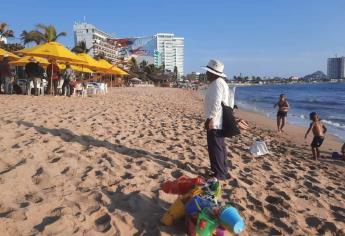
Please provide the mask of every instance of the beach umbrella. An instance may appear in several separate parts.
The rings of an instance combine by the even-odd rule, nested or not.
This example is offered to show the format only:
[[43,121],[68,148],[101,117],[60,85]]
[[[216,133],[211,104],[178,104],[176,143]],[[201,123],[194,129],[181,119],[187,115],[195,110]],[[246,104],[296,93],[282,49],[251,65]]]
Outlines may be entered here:
[[0,58],[2,61],[3,57],[6,57],[10,60],[16,60],[20,58],[21,57],[19,57],[16,55],[1,48],[0,49]]
[[100,59],[98,62],[105,68],[107,69],[101,71],[104,73],[112,74],[123,75],[128,75],[128,73],[112,64],[107,61],[103,59]]
[[82,66],[85,66],[93,70],[100,70],[107,69],[107,68],[103,66],[100,62],[96,60],[89,55],[85,53],[80,53],[76,54],[79,58],[85,62],[86,63]]
[[[87,73],[94,73],[91,69],[84,67],[75,65],[71,65],[71,68],[75,71]],[[61,63],[58,63],[58,65],[59,69],[64,70],[66,69],[66,65]]]
[[76,71],[80,72],[89,73],[93,73],[95,72],[90,69],[85,67],[73,65],[71,65],[71,68]]
[[44,67],[46,67],[50,64],[48,60],[44,58],[40,57],[30,56],[25,56],[18,59],[19,60],[11,61],[9,64],[17,66],[24,66],[29,63],[33,59],[38,62]]
[[103,59],[98,60],[98,61],[102,66],[106,68],[98,72],[101,72],[99,73],[111,74],[111,88],[112,86],[113,74],[122,76],[124,75],[128,75],[128,73],[112,64],[107,61]]
[[133,78],[131,79],[130,80],[130,81],[135,82],[141,82],[143,81],[137,78]]
[[85,63],[83,60],[78,57],[72,52],[66,48],[61,44],[57,42],[49,42],[44,44],[43,44],[30,48],[26,48],[18,51],[18,53],[26,55],[42,57],[44,58],[62,61],[67,62],[72,62]]
[[[26,55],[43,57],[49,59],[67,62],[72,63],[70,62],[86,63],[83,61],[72,52],[66,48],[61,44],[57,42],[49,42],[44,44],[43,44],[30,48],[26,48],[18,51],[18,53],[20,53]],[[52,90],[52,78],[53,74],[52,72],[51,74],[51,79],[50,77],[51,83],[51,92]],[[52,66],[52,71],[53,73],[53,68]]]

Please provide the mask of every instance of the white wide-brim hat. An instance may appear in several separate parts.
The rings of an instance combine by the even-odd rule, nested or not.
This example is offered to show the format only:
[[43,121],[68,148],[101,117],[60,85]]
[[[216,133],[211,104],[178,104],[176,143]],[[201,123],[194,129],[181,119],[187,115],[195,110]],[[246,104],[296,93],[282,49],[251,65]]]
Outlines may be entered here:
[[212,73],[221,77],[227,77],[227,76],[224,72],[223,74],[224,68],[224,64],[218,60],[212,59],[208,62],[208,65],[206,66],[201,67],[211,73]]

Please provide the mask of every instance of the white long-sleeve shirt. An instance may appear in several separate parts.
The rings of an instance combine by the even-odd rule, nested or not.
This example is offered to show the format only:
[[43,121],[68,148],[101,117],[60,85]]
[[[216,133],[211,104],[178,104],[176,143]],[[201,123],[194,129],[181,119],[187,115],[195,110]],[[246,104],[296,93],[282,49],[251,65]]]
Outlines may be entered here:
[[207,119],[212,119],[213,121],[213,129],[222,129],[222,108],[221,104],[222,102],[227,106],[232,105],[233,107],[234,101],[230,102],[230,97],[232,97],[232,101],[235,95],[231,96],[230,96],[229,86],[227,84],[224,80],[223,78],[218,78],[210,83],[206,91],[205,99],[204,103],[205,117]]

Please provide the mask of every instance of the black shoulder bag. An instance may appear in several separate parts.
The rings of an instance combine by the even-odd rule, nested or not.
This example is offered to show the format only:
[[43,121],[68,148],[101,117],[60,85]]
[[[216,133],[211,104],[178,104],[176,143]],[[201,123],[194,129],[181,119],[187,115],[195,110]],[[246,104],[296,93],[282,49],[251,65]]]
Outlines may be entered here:
[[223,101],[221,104],[222,106],[223,120],[223,124],[222,133],[224,137],[232,137],[240,134],[240,130],[238,127],[238,126],[237,122],[233,113],[233,109],[229,106],[224,105]]

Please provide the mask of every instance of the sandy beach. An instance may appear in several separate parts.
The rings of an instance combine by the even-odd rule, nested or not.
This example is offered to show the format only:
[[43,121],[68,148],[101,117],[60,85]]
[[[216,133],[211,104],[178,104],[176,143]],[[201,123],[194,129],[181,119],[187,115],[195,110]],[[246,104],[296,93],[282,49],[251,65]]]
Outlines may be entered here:
[[[203,175],[209,170],[209,164],[203,120],[202,98],[200,92],[166,88],[122,88],[112,90],[106,95],[86,98],[76,97],[67,97],[0,96],[0,231],[2,235],[184,235],[184,222],[179,222],[171,227],[164,226],[158,221],[177,196],[162,193],[159,189],[160,183],[183,175],[192,176]],[[340,150],[341,142],[335,138],[328,135],[322,149],[323,158],[318,161],[312,160],[309,146],[311,138],[304,142],[305,128],[288,125],[284,134],[276,134],[274,121],[262,116],[242,110],[236,114],[249,122],[251,129],[232,139],[227,139],[232,178],[223,191],[222,201],[235,205],[246,221],[246,231],[241,235],[345,235],[345,161],[330,160],[330,152]],[[260,157],[253,157],[248,150],[255,139],[264,140],[271,153]]]

